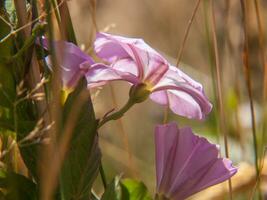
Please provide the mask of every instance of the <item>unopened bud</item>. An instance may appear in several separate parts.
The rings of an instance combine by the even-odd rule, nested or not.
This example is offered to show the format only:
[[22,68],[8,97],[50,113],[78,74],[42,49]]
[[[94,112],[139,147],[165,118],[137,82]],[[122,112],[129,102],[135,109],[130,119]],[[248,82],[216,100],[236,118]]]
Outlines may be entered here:
[[133,85],[131,88],[129,94],[131,100],[136,103],[140,103],[146,100],[149,96],[151,92],[147,89],[147,85],[143,83],[139,83],[141,84]]

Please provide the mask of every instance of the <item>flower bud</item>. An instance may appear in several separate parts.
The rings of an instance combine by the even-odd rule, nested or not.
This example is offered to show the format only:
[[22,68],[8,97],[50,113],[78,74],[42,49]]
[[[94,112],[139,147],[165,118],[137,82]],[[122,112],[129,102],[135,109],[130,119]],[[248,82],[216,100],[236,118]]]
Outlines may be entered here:
[[141,84],[133,85],[131,88],[129,94],[131,100],[136,103],[140,103],[146,100],[150,94],[151,92],[151,91],[147,89],[147,85],[143,83],[139,83]]

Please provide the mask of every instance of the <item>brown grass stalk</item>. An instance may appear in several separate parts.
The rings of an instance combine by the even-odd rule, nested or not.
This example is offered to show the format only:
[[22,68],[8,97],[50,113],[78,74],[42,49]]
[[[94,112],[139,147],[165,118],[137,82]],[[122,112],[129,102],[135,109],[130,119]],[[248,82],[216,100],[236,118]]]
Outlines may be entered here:
[[[229,151],[228,142],[227,133],[225,129],[226,122],[225,121],[225,116],[222,91],[222,90],[221,69],[219,57],[218,47],[216,29],[216,22],[214,10],[214,2],[215,1],[211,0],[211,4],[212,22],[211,26],[212,32],[212,36],[214,52],[215,57],[216,77],[217,82],[216,87],[217,94],[219,106],[219,110],[220,120],[219,118],[220,129],[224,139],[225,153],[226,157],[229,158]],[[229,191],[230,199],[233,199],[232,194],[232,185],[231,180],[230,178],[228,182],[229,184]]]
[[58,177],[66,155],[73,133],[74,129],[83,105],[90,98],[90,94],[88,90],[84,89],[79,95],[73,104],[66,122],[66,126],[64,128],[63,133],[63,137],[59,140],[58,144],[54,148],[54,152],[51,156],[50,163],[47,167],[46,172],[46,178],[45,182],[46,186],[46,189],[43,194],[43,199],[48,200],[52,199],[53,195],[58,183]]
[[249,48],[248,29],[247,9],[247,7],[246,0],[240,0],[243,14],[243,20],[244,36],[244,40],[243,57],[244,69],[247,92],[248,92],[250,107],[251,113],[251,117],[252,133],[254,145],[255,161],[255,165],[257,174],[257,176],[259,172],[258,161],[257,144],[256,129],[255,114],[253,100],[252,86],[251,79],[251,75],[249,63]]
[[[32,52],[31,64],[30,67],[29,71],[28,80],[27,81],[31,89],[35,88],[36,84],[40,83],[41,81],[41,75],[39,66],[36,55],[35,48],[34,48]],[[24,1],[16,0],[14,2],[16,9],[19,25],[21,27],[25,26],[27,23],[26,3]],[[47,107],[47,103],[44,101],[40,101],[36,102],[38,110],[39,116],[40,117],[42,116],[45,111]],[[22,31],[23,35],[23,38],[26,38],[30,36],[31,28],[30,26],[26,26]],[[44,93],[44,88],[42,87],[41,86],[37,92]],[[45,119],[48,125],[49,121],[49,119],[47,114],[45,114]]]
[[[255,114],[253,100],[252,86],[251,79],[251,75],[249,63],[249,51],[248,26],[248,21],[247,4],[246,0],[240,0],[242,10],[243,18],[244,39],[243,55],[244,71],[245,78],[247,91],[248,93],[250,107],[251,115],[252,134],[253,142],[255,164],[256,176],[256,182],[260,174],[259,166],[258,161],[258,149],[257,140],[256,129]],[[259,196],[260,198],[260,193]]]
[[262,19],[260,9],[259,2],[258,0],[254,0],[254,4],[256,13],[257,24],[258,30],[258,36],[260,51],[260,57],[264,72],[264,80],[263,87],[264,87],[263,91],[264,101],[266,100],[267,94],[267,68],[265,54],[266,54],[265,49],[265,42],[264,31]]
[[49,131],[49,140],[50,138],[49,144],[44,147],[41,151],[41,158],[39,164],[41,176],[41,189],[40,187],[41,195],[41,200],[50,200],[52,194],[51,189],[51,185],[50,180],[48,174],[50,174],[50,170],[44,169],[46,168],[50,169],[55,164],[52,163],[53,159],[57,146],[57,140],[60,127],[62,111],[61,106],[61,71],[60,67],[57,63],[55,53],[60,53],[55,51],[53,47],[54,33],[53,26],[53,22],[51,10],[51,5],[49,0],[45,0],[45,10],[47,14],[46,19],[48,26],[48,35],[52,66],[53,66],[53,75],[52,79],[51,84],[52,99],[49,105],[49,109],[51,114],[51,121],[55,124]]
[[187,40],[191,27],[192,24],[195,18],[195,16],[199,7],[201,0],[197,0],[197,1],[191,16],[189,20],[186,28],[185,31],[182,42],[181,46],[178,52],[176,66],[178,67],[179,64],[185,47],[185,44]]
[[[184,34],[181,46],[178,52],[176,64],[176,67],[178,67],[179,63],[180,63],[185,46],[187,40],[191,27],[196,15],[198,9],[200,4],[201,0],[197,0],[196,4],[194,8],[191,16],[189,20],[186,28]],[[168,104],[164,107],[163,120],[163,124],[167,123],[168,121],[169,110],[169,106]]]

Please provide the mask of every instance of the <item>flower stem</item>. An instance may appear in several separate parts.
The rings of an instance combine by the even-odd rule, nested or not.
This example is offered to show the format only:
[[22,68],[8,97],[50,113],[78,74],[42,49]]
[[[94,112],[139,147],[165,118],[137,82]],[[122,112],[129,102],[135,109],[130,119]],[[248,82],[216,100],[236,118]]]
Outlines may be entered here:
[[106,123],[112,120],[116,120],[122,117],[126,111],[127,112],[135,103],[135,102],[131,100],[131,97],[124,106],[118,111],[114,113],[107,116],[108,117],[103,117],[105,118],[101,121],[100,122],[98,126],[98,129],[104,125]]

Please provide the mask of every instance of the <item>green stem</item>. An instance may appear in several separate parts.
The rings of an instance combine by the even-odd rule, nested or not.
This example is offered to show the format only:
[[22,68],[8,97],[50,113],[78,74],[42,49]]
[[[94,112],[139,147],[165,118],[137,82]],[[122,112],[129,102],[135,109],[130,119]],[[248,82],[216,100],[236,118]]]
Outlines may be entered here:
[[99,170],[101,177],[101,179],[105,190],[107,187],[107,181],[103,167],[102,162],[102,160],[100,163]]
[[[106,123],[112,120],[116,120],[122,117],[124,114],[126,112],[136,103],[130,98],[124,106],[118,111],[106,117],[99,123],[98,128],[98,129]],[[106,190],[107,187],[107,182],[105,174],[103,167],[102,162],[100,162],[99,170],[101,177],[103,185]]]
[[21,48],[16,54],[11,57],[12,60],[18,59],[17,58],[22,56],[25,51],[26,51],[34,44],[36,37],[41,36],[45,31],[46,25],[44,24],[36,24],[35,28],[32,31],[32,35],[29,36],[26,40]]
[[131,100],[131,97],[126,104],[118,111],[114,113],[109,115],[106,117],[101,121],[100,122],[98,126],[98,129],[103,126],[103,125],[109,121],[114,120],[116,120],[122,117],[126,111],[127,112],[135,103],[135,102]]

